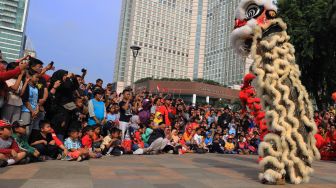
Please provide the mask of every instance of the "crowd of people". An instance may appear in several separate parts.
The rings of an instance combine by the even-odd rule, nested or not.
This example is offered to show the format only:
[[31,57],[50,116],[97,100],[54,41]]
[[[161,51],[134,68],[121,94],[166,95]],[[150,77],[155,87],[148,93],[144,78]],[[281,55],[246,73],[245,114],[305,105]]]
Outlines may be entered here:
[[[255,124],[254,119],[248,113],[234,112],[228,107],[220,108],[215,108],[210,105],[202,106],[187,104],[180,98],[175,99],[169,94],[164,96],[160,93],[151,93],[144,90],[134,92],[129,86],[121,93],[112,90],[112,84],[103,87],[103,80],[97,79],[95,84],[85,82],[86,69],[82,69],[82,74],[74,74],[64,70],[55,70],[53,62],[44,66],[43,61],[27,56],[14,62],[7,63],[1,59],[0,66],[0,112],[1,116],[0,127],[0,166],[50,160],[80,161],[105,156],[120,156],[126,154],[132,154],[136,155],[168,153],[172,154],[199,153],[240,154],[244,155],[257,154],[258,146],[260,142],[259,129]],[[336,135],[335,128],[334,111],[329,111],[315,116],[323,142],[320,148],[332,149],[335,145]],[[48,71],[54,71],[51,77],[47,75]]]

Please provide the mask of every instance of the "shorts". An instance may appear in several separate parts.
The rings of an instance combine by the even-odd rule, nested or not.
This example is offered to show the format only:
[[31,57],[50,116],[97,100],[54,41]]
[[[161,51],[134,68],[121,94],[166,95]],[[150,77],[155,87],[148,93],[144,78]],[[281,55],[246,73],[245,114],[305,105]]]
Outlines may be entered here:
[[76,150],[78,151],[68,152],[68,154],[67,155],[73,159],[77,159],[80,155],[80,151]]

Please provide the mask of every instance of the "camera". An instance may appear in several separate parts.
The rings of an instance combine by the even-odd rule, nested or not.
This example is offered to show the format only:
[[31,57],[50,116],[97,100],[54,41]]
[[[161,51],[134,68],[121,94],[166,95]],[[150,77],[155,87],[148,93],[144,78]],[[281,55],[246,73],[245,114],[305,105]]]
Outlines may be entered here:
[[86,73],[87,71],[87,70],[83,68],[81,71],[82,73]]

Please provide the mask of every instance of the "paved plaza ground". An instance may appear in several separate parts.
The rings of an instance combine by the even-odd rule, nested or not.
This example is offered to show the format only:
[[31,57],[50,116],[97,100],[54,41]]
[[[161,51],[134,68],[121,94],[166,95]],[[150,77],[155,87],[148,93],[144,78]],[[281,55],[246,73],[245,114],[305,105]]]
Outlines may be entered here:
[[[57,161],[50,161],[25,165],[13,166],[0,169],[0,188],[59,188],[87,188],[91,187],[104,188],[112,187],[121,188],[127,187],[140,188],[186,188],[231,187],[229,188],[240,187],[256,188],[263,187],[275,187],[260,184],[257,178],[258,172],[257,156],[224,155],[216,154],[190,154],[181,156],[177,155],[165,154],[166,155],[135,156],[109,157],[105,157],[101,159],[79,162]],[[309,184],[297,185],[275,186],[278,187],[291,187],[300,188],[321,187],[325,188],[330,187],[336,187],[336,162],[327,162],[319,161],[314,163],[315,172]]]

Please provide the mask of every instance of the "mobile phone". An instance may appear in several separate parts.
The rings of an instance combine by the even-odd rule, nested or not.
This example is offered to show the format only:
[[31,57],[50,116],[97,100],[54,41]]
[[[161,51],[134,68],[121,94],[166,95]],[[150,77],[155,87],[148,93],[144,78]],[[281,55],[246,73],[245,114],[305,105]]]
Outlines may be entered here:
[[51,63],[48,65],[52,65],[50,66],[53,67],[54,63],[52,60]]

